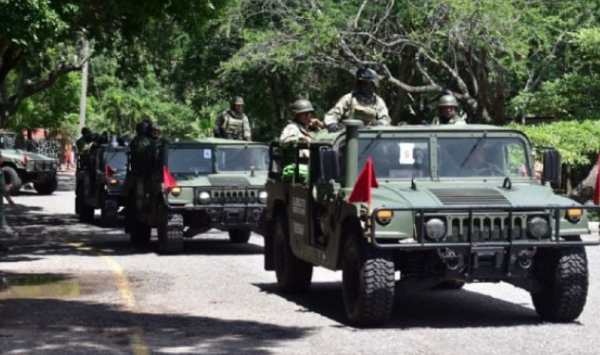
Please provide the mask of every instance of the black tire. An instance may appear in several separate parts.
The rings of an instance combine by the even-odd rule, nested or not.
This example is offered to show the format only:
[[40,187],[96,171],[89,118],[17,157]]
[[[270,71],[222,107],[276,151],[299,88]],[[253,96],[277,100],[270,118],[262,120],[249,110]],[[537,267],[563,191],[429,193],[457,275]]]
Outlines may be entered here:
[[53,194],[56,190],[58,186],[57,176],[53,176],[52,178],[42,182],[33,184],[35,190],[41,195],[49,195]]
[[118,208],[119,210],[118,202],[115,198],[109,197],[105,197],[103,203],[101,210],[101,222],[102,226],[108,228],[117,226],[118,222]]
[[249,239],[250,239],[251,231],[247,229],[233,229],[228,231],[229,237],[231,242],[237,244],[243,244],[248,243]]
[[459,290],[463,288],[466,283],[462,281],[445,281],[435,286],[435,289],[444,290]]
[[93,222],[94,218],[95,210],[94,208],[86,204],[84,200],[82,202],[79,209],[79,221],[83,223],[89,223]]
[[543,286],[539,292],[531,292],[532,300],[536,311],[542,319],[553,322],[570,322],[578,318],[585,306],[588,290],[588,266],[586,253],[584,247],[569,247],[571,248],[539,250],[534,259],[534,274]]
[[158,253],[162,255],[172,255],[181,253],[183,249],[183,243],[184,225],[183,216],[178,214],[168,214],[159,225],[158,230]]
[[312,280],[313,266],[305,261],[298,258],[293,254],[290,243],[290,239],[287,218],[286,214],[281,214],[276,217],[275,225],[273,247],[274,263],[277,281],[279,289],[284,293],[297,294],[306,292],[310,286]]
[[18,193],[22,185],[22,180],[18,174],[18,173],[13,167],[9,166],[3,166],[2,169],[6,185],[11,185],[11,189],[10,187],[9,191],[10,194],[14,194]]
[[81,191],[81,187],[79,186],[79,182],[76,183],[75,198],[75,212],[78,216],[81,212],[81,208],[83,203],[83,192]]
[[343,298],[346,314],[351,324],[362,327],[382,325],[391,317],[394,303],[395,280],[394,275],[394,262],[389,253],[364,246],[356,237],[351,235],[346,242],[344,249],[342,289],[343,287]]
[[132,197],[129,201],[127,221],[129,224],[129,228],[130,239],[131,243],[135,246],[145,246],[149,244],[151,237],[151,227],[145,223],[138,221],[137,216],[136,210],[135,199]]

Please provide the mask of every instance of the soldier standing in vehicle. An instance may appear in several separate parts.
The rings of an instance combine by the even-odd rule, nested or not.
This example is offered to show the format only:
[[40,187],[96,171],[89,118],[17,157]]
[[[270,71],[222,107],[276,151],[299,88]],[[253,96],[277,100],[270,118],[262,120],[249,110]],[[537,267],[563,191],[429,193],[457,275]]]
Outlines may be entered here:
[[333,108],[325,115],[324,122],[329,132],[336,132],[343,129],[342,121],[346,119],[357,119],[361,121],[366,125],[376,126],[377,125],[390,125],[391,121],[386,104],[382,98],[378,96],[375,92],[379,84],[377,73],[371,69],[360,68],[356,74],[356,86],[354,91],[343,96]]
[[289,121],[284,128],[280,137],[280,143],[297,142],[310,142],[313,137],[313,132],[324,128],[324,124],[318,119],[313,117],[314,112],[314,108],[309,100],[302,99],[294,102],[292,108],[294,115],[294,119]]
[[134,175],[138,175],[142,173],[143,165],[140,158],[142,153],[150,144],[150,142],[147,131],[149,126],[152,122],[148,119],[144,119],[136,125],[136,135],[131,142],[130,146],[131,162],[131,168]]
[[233,96],[230,102],[230,108],[220,114],[213,129],[215,137],[218,137],[230,139],[252,141],[250,121],[243,111],[245,103],[241,96]]
[[463,125],[467,124],[463,117],[459,116],[457,113],[458,103],[455,97],[451,95],[444,95],[439,98],[438,103],[438,114],[432,119],[431,124],[435,125],[446,124],[450,124]]
[[[0,196],[1,201],[0,202],[0,236],[3,236],[5,232],[5,228],[7,228],[5,217],[4,204],[5,197],[10,206],[14,207],[15,204],[11,197],[9,193],[9,186],[6,186],[5,179],[4,181],[3,175],[0,179],[0,194],[3,196]],[[3,157],[0,151],[0,165],[4,164],[3,163]],[[0,251],[7,250],[0,242]]]

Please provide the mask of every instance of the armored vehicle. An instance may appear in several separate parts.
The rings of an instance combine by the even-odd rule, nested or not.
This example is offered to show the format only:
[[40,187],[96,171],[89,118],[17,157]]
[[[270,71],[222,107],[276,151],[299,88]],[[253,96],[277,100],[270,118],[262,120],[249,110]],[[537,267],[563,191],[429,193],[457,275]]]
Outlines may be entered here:
[[78,160],[78,169],[76,175],[76,188],[75,209],[81,222],[93,222],[95,209],[101,209],[101,224],[105,227],[115,227],[118,222],[119,208],[124,205],[125,178],[127,169],[127,158],[129,147],[115,144],[111,145],[103,144],[94,149],[86,156]]
[[162,142],[157,144],[157,159],[134,152],[133,146],[128,173],[126,231],[130,234],[132,243],[140,245],[148,243],[151,236],[151,228],[157,228],[158,242],[158,250],[160,254],[175,254],[182,251],[184,238],[190,238],[214,228],[228,232],[232,243],[245,243],[249,241],[251,231],[261,233],[267,196],[264,188],[268,158],[268,146],[258,143],[212,138],[177,142]]
[[[538,185],[533,175],[532,148],[529,139],[521,132],[510,128],[479,125],[414,126],[358,128],[359,122],[348,120],[343,133],[318,133],[310,144],[301,143],[282,147],[277,141],[271,144],[269,173],[266,189],[268,194],[265,242],[265,270],[275,270],[279,290],[288,293],[303,293],[310,287],[313,265],[343,272],[342,291],[346,316],[352,325],[371,326],[386,323],[392,311],[395,293],[437,288],[461,288],[465,283],[505,281],[530,292],[536,312],[545,320],[563,322],[576,319],[584,309],[588,287],[588,266],[584,246],[599,244],[598,237],[589,234],[586,207],[555,194],[548,184]],[[556,150],[544,150],[544,180],[556,180],[560,175],[560,156]]]
[[57,188],[58,184],[56,175],[58,166],[56,161],[49,157],[39,154],[15,148],[14,145],[16,134],[3,132],[0,135],[0,147],[3,158],[2,171],[7,184],[11,184],[10,193],[17,193],[24,184],[33,183],[34,188],[40,195],[51,195]]

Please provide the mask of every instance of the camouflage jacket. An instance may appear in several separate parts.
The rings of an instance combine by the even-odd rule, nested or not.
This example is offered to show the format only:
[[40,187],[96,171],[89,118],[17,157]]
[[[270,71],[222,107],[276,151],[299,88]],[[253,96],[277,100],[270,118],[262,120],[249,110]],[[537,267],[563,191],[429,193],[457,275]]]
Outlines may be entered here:
[[244,113],[238,114],[231,110],[227,110],[222,112],[217,119],[214,129],[215,136],[232,139],[241,140],[248,139],[246,140],[251,140],[251,128],[248,117]]
[[280,142],[285,143],[303,141],[307,142],[311,141],[313,137],[313,133],[309,131],[306,127],[295,121],[288,121],[287,125],[284,128],[280,137]]
[[390,125],[391,121],[386,104],[382,98],[376,95],[375,96],[375,101],[370,104],[364,104],[355,93],[350,93],[343,96],[331,110],[325,115],[324,122],[325,126],[340,122],[345,119],[352,118],[360,120],[366,125],[372,124],[374,120],[383,125]]
[[[466,125],[467,123],[464,119],[464,118],[460,116],[455,114],[454,116],[449,119],[447,124],[456,125]],[[430,124],[437,125],[443,124],[439,116],[435,116],[430,123]]]

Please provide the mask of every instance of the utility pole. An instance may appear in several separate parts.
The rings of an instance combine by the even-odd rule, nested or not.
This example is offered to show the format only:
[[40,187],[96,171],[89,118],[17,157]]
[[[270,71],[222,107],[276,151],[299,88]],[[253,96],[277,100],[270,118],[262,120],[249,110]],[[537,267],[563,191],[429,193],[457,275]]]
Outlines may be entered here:
[[81,89],[80,104],[79,133],[81,130],[85,125],[86,115],[86,104],[87,94],[88,78],[89,46],[89,42],[84,33],[82,37],[82,59],[85,60],[82,67]]

